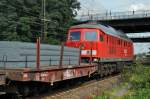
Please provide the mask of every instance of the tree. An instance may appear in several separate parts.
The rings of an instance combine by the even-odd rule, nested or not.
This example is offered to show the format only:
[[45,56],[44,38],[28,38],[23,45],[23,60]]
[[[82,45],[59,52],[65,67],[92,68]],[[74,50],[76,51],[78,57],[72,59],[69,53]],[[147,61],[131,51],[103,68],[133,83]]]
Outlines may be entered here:
[[45,42],[52,43],[58,43],[65,40],[66,32],[67,30],[70,26],[75,21],[74,18],[77,14],[77,10],[81,9],[80,8],[80,3],[76,0],[45,0],[45,18],[46,20],[44,24],[42,19],[44,18],[43,15],[42,10],[43,12],[42,5],[42,0],[1,0],[0,3],[0,23],[0,40],[11,40],[28,41],[33,42],[35,37],[40,36],[43,31],[41,31],[43,27],[45,24],[46,29],[46,37]]

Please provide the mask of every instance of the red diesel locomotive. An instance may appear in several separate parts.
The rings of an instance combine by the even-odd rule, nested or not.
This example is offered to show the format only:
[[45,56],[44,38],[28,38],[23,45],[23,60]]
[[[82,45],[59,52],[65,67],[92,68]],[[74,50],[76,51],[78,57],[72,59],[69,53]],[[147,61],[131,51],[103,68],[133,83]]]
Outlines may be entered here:
[[78,48],[81,47],[81,52],[82,62],[102,62],[100,63],[107,62],[118,62],[127,63],[132,62],[133,56],[133,43],[125,34],[120,31],[118,31],[111,27],[107,25],[97,24],[82,24],[80,25],[73,26],[69,29],[68,33],[68,37],[66,42],[66,46]]

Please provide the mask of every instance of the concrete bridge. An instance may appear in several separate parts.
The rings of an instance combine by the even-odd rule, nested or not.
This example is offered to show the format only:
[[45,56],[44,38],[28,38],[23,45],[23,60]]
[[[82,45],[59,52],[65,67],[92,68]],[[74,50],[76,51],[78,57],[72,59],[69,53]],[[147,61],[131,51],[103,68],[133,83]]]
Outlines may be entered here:
[[[107,24],[119,30],[121,30],[125,33],[141,33],[145,32],[145,34],[150,32],[150,10],[141,10],[139,11],[135,11],[119,12],[113,12],[99,13],[83,15],[78,16],[77,18],[78,22],[76,24],[86,23],[91,22],[95,22],[105,24]],[[135,42],[150,42],[150,37],[148,36],[149,37],[131,38]]]

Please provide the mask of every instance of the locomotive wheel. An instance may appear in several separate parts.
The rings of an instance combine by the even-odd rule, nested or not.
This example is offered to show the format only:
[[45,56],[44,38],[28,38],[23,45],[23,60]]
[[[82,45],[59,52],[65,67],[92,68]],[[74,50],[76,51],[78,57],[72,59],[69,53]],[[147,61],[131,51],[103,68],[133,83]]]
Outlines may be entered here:
[[100,75],[101,78],[104,76],[102,72]]
[[110,72],[111,70],[111,74],[115,73],[114,72],[114,65],[112,65],[111,68]]
[[107,74],[111,75],[112,73],[112,68],[111,67],[113,66],[109,66],[109,73]]
[[107,65],[105,67],[105,76],[107,76],[109,71]]

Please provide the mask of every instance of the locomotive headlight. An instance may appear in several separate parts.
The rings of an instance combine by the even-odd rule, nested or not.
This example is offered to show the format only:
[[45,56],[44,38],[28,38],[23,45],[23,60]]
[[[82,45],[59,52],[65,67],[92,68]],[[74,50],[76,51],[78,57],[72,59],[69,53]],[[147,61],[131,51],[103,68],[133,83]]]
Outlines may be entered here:
[[[81,55],[90,55],[91,54],[91,50],[82,50],[81,53]],[[97,51],[96,50],[92,50],[92,55],[96,55],[97,53]]]
[[95,62],[98,62],[98,59],[96,58],[95,57],[93,61]]

